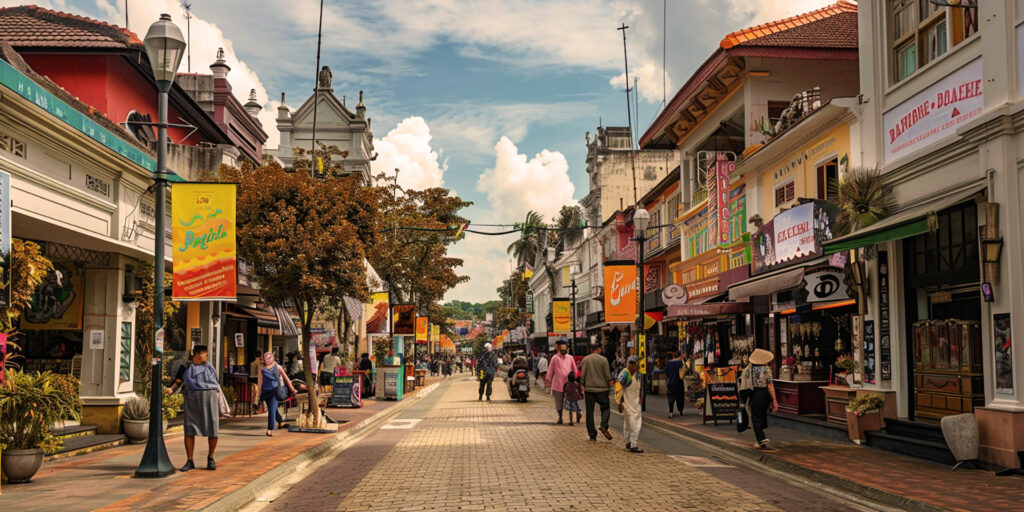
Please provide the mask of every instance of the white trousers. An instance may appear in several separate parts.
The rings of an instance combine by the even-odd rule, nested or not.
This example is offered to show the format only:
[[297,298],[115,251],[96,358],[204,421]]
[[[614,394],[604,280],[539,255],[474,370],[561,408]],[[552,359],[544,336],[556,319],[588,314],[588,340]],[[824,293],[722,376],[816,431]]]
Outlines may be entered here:
[[642,421],[642,415],[641,410],[638,406],[635,411],[627,407],[624,410],[623,416],[624,420],[623,429],[623,434],[627,443],[628,443],[632,446],[637,444],[640,432]]

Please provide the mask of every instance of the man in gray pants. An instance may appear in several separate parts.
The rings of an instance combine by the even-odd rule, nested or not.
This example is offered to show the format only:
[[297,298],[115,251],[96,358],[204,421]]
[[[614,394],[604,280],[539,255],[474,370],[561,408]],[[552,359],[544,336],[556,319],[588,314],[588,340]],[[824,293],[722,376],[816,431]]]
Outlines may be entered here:
[[606,438],[611,440],[612,436],[608,429],[610,417],[610,407],[609,392],[613,384],[610,367],[607,359],[602,354],[602,346],[598,343],[593,343],[591,347],[591,353],[582,360],[581,367],[581,380],[585,393],[586,419],[588,433],[591,441],[596,441],[598,431],[595,427],[593,415],[595,403],[599,405],[601,410],[601,416],[600,433]]

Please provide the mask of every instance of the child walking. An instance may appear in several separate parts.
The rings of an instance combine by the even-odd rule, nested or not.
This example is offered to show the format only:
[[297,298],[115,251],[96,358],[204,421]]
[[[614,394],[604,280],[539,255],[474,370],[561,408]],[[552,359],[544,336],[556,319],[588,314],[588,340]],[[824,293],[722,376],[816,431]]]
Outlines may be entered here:
[[583,392],[581,384],[577,380],[575,372],[571,372],[567,375],[568,380],[564,387],[564,408],[569,414],[569,425],[573,427],[573,411],[576,415],[576,422],[580,422],[582,413],[578,401],[582,398]]

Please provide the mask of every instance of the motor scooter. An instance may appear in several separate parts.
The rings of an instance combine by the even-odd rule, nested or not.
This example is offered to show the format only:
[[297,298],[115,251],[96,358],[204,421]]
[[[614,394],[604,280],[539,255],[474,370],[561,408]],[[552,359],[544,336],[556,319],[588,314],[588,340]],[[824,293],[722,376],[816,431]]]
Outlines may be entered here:
[[508,390],[510,398],[521,402],[526,402],[529,395],[530,386],[529,383],[528,370],[521,368],[514,368],[510,370],[507,380]]

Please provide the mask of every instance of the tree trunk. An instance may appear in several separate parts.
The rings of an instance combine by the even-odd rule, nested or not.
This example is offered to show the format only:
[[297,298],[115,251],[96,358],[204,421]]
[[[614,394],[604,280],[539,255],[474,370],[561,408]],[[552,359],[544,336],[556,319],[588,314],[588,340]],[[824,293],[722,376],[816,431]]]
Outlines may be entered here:
[[300,316],[300,320],[302,331],[302,338],[299,343],[299,352],[302,359],[302,365],[304,369],[304,377],[307,387],[307,401],[311,424],[314,428],[319,425],[319,410],[317,400],[317,389],[318,383],[315,377],[312,373],[312,367],[309,346],[311,338],[311,321],[313,316],[313,312],[302,307],[297,307]]

